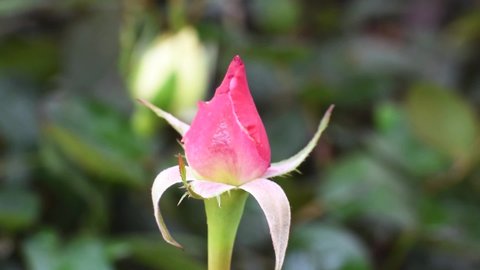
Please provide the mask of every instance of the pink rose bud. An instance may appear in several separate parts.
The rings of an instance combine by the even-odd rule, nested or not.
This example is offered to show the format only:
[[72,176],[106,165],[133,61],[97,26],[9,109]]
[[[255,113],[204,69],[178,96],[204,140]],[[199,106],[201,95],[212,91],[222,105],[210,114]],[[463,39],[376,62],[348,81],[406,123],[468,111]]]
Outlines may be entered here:
[[[257,201],[265,214],[269,228],[276,257],[274,270],[280,270],[283,264],[289,236],[291,214],[288,199],[280,186],[267,178],[284,175],[293,171],[303,162],[315,147],[322,133],[328,125],[333,105],[327,111],[322,119],[314,136],[303,149],[289,158],[275,163],[270,163],[270,147],[265,129],[256,109],[248,87],[244,65],[239,56],[235,56],[231,63],[222,84],[218,87],[212,100],[200,103],[198,113],[190,126],[145,100],[138,100],[151,109],[160,117],[166,120],[183,138],[188,167],[179,158],[179,165],[161,171],[155,179],[152,188],[152,199],[155,218],[164,239],[170,244],[181,247],[169,233],[160,211],[159,202],[164,192],[172,185],[183,182],[187,196],[207,200],[217,197],[219,207],[208,207],[206,211],[215,219],[207,222],[210,229],[214,235],[217,228],[222,230],[239,220],[231,220],[231,213],[237,206],[243,208],[244,204],[240,202],[226,206],[223,218],[218,218],[222,193],[233,191],[242,190],[252,195]],[[209,256],[209,265],[212,258],[212,269],[229,269],[229,266],[219,266],[214,263],[230,263],[231,251],[235,237],[220,245],[215,241],[227,241],[225,237],[213,238],[213,256]],[[236,225],[229,229],[236,231]],[[209,236],[209,252],[211,242]],[[221,257],[216,252],[223,253]]]
[[239,56],[235,56],[230,65],[222,83],[216,90],[214,97],[209,101],[199,103],[199,110],[183,139],[186,157],[189,165],[200,177],[206,180],[229,184],[237,186],[262,176],[270,165],[270,148],[267,135],[249,90],[244,65]]

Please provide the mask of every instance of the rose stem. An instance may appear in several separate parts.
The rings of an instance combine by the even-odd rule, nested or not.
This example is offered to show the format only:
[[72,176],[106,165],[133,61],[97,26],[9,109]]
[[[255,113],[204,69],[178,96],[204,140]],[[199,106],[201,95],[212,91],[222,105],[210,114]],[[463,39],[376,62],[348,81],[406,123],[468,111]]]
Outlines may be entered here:
[[231,260],[234,243],[237,231],[243,212],[248,193],[241,190],[231,190],[233,191],[223,193],[220,198],[220,208],[217,198],[213,198],[205,200],[205,207],[207,219],[208,233],[208,270],[230,270]]

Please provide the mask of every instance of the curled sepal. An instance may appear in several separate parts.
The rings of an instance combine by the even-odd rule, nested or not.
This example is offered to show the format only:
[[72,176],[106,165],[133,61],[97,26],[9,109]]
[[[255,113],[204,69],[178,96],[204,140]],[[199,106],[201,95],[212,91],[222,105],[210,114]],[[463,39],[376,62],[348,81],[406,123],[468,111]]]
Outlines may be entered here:
[[263,174],[262,178],[269,178],[283,175],[295,170],[309,155],[316,145],[323,132],[328,125],[330,118],[334,105],[331,105],[326,112],[323,117],[321,121],[315,134],[308,144],[299,152],[295,155],[285,160],[271,164],[267,171]]
[[163,237],[165,241],[177,247],[182,248],[182,246],[176,241],[172,237],[167,228],[160,211],[159,205],[160,199],[164,192],[171,186],[182,181],[180,174],[179,166],[174,166],[160,172],[154,180],[151,193],[152,193],[152,199],[154,210],[154,215],[156,219],[157,224]]
[[266,217],[270,232],[276,257],[275,270],[280,270],[282,266],[284,259],[288,242],[291,216],[289,202],[285,194],[279,185],[267,179],[257,179],[240,186],[239,188],[244,190],[251,194],[258,202]]
[[191,185],[187,180],[187,167],[186,167],[181,154],[177,154],[178,161],[179,167],[179,171],[183,185],[183,187],[186,191],[179,201],[177,205],[180,205],[184,198],[188,196],[188,197],[196,199],[204,199],[201,195],[197,194],[191,187]]
[[183,122],[175,117],[171,114],[162,110],[149,102],[143,99],[137,99],[139,102],[145,106],[153,111],[158,116],[166,120],[179,134],[183,136],[188,130],[190,127],[189,125]]

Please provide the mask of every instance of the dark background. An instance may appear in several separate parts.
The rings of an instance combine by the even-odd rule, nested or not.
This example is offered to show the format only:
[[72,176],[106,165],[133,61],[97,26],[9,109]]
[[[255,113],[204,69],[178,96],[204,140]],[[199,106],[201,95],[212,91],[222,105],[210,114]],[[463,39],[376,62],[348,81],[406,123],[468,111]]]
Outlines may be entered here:
[[[0,13],[0,270],[206,269],[206,228],[202,202],[188,199],[177,208],[176,204],[183,191],[172,188],[162,200],[162,210],[174,236],[186,247],[184,252],[167,245],[160,237],[152,213],[150,186],[157,172],[176,163],[174,155],[181,151],[176,132],[134,100],[143,97],[189,122],[194,114],[197,101],[210,98],[234,55],[240,54],[246,65],[250,87],[270,138],[274,162],[296,153],[309,140],[328,105],[337,104],[330,125],[313,153],[294,175],[276,179],[289,196],[293,214],[291,236],[284,269],[327,270],[385,269],[468,270],[480,269],[480,141],[479,129],[480,81],[480,13],[478,0],[360,1],[267,0],[257,1],[187,1],[1,0]],[[274,258],[265,218],[254,200],[250,198],[240,227],[233,259],[233,269],[273,269]]]

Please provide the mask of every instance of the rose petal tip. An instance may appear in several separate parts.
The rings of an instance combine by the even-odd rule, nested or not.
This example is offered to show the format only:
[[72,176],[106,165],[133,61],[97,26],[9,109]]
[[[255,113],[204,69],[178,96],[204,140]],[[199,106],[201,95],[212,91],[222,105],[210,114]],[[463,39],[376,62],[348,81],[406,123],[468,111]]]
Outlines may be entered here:
[[239,55],[235,55],[232,61],[233,62],[234,62],[240,65],[243,65],[243,62],[240,56]]

